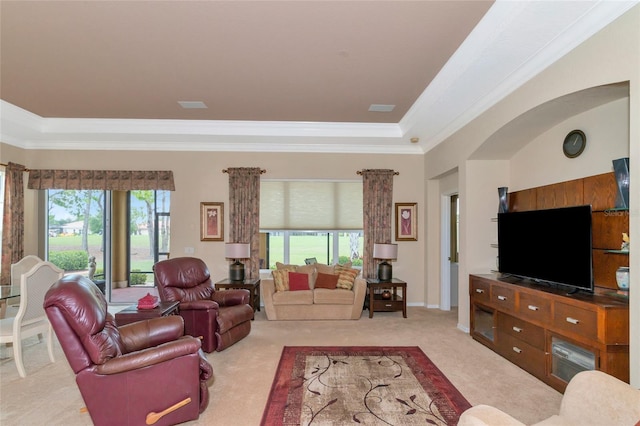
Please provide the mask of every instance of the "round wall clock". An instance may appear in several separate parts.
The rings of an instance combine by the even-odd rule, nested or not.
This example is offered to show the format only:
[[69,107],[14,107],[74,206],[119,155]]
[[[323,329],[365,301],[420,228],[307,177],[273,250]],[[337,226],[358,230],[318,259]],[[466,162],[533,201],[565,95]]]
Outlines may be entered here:
[[563,144],[563,151],[565,155],[569,158],[575,158],[579,156],[584,150],[586,145],[586,137],[584,133],[580,130],[574,130],[569,132],[565,138]]

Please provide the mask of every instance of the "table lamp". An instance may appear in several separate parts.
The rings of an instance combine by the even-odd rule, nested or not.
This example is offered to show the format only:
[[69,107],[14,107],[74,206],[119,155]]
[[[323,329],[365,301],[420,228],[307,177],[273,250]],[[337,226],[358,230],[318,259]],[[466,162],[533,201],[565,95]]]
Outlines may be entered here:
[[246,243],[225,243],[225,257],[236,261],[229,266],[229,279],[232,281],[244,281],[245,273],[245,269],[244,264],[239,261],[241,259],[245,259],[250,258],[250,244]]
[[375,243],[373,251],[373,258],[383,260],[378,266],[378,280],[381,282],[389,282],[392,278],[392,264],[386,261],[391,260],[395,260],[397,257],[398,248],[397,244]]

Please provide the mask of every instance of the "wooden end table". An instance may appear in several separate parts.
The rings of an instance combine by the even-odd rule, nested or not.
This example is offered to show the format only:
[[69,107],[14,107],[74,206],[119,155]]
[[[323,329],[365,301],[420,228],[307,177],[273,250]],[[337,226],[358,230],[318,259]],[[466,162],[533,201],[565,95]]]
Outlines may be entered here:
[[180,302],[176,301],[171,302],[160,302],[158,307],[151,309],[138,309],[136,305],[132,305],[116,313],[115,316],[116,324],[120,326],[143,320],[179,314],[178,309]]
[[241,289],[245,289],[250,291],[250,306],[253,308],[254,312],[260,311],[260,278],[248,278],[243,281],[233,281],[227,278],[220,281],[216,282],[214,286],[216,290]]
[[[406,299],[406,290],[407,282],[394,278],[388,282],[381,282],[377,279],[367,279],[368,300],[369,318],[372,318],[375,311],[382,312],[403,311],[403,318],[407,318]],[[388,300],[383,298],[381,292],[384,289],[391,289],[391,296]],[[402,292],[402,296],[398,295],[397,291],[399,288]]]

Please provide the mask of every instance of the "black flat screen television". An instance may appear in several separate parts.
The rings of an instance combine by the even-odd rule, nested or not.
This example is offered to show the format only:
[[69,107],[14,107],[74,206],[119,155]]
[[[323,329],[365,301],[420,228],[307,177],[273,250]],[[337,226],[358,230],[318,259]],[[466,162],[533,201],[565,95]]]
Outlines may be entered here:
[[594,291],[592,259],[592,226],[591,205],[531,211],[498,213],[498,264],[500,273],[550,284],[569,287],[576,291],[581,290],[589,292]]

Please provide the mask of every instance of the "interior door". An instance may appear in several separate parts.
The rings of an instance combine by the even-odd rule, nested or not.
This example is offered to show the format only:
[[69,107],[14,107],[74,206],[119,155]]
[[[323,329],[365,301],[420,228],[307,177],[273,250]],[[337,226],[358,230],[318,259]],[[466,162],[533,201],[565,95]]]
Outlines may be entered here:
[[450,228],[449,236],[450,242],[449,246],[450,248],[449,261],[450,275],[449,273],[450,302],[452,307],[458,307],[458,269],[459,265],[458,261],[459,233],[459,201],[458,194],[454,194],[450,196],[450,222],[449,220]]

